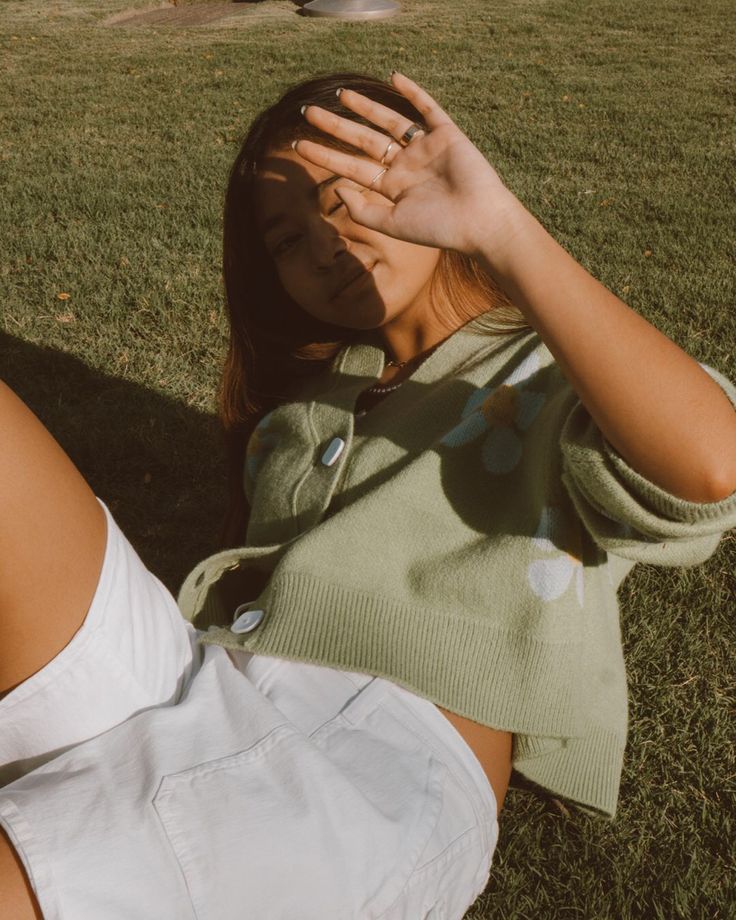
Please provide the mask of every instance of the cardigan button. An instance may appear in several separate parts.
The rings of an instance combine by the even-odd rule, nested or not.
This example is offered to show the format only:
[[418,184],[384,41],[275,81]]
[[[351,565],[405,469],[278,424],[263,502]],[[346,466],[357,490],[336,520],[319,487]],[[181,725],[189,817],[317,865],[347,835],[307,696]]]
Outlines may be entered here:
[[341,454],[345,446],[345,441],[339,437],[335,437],[330,443],[321,458],[322,464],[329,467],[335,463]]
[[250,610],[246,609],[249,605],[244,603],[235,610],[234,621],[230,628],[233,633],[238,634],[250,632],[258,627],[262,621],[265,615],[265,611],[261,609]]

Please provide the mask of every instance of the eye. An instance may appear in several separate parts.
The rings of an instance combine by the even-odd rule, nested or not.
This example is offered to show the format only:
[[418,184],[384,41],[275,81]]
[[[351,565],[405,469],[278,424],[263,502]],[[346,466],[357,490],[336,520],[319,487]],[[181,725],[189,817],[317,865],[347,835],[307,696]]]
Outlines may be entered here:
[[283,239],[272,249],[272,255],[275,259],[285,254],[299,241],[299,236],[291,236]]
[[326,214],[331,215],[337,211],[344,203],[337,197],[335,202],[328,210]]

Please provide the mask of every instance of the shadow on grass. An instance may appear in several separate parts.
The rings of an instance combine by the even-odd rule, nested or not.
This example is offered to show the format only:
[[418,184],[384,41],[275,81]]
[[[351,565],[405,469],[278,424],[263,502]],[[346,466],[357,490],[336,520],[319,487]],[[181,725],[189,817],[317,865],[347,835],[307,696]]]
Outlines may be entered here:
[[226,502],[224,451],[216,418],[138,384],[95,371],[75,357],[0,333],[0,377],[25,401],[64,448],[96,493],[106,503],[146,564],[174,593],[191,567],[215,549]]

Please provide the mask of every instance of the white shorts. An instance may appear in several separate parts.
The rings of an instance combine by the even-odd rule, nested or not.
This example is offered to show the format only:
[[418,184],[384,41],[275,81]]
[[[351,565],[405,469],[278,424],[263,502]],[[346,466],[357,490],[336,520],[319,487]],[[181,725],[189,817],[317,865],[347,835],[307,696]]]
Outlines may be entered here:
[[198,632],[182,618],[170,593],[145,568],[106,510],[109,537],[100,580],[89,614],[71,641],[51,662],[0,701],[0,823],[18,851],[46,920],[339,920],[379,918],[383,920],[454,920],[462,915],[486,885],[498,832],[496,804],[490,784],[470,748],[434,704],[384,679],[303,663],[237,653],[197,644]]

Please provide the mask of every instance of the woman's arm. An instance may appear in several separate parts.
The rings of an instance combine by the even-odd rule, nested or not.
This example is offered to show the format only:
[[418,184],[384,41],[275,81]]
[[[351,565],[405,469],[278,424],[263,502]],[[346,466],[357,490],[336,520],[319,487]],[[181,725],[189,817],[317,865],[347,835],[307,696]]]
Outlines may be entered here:
[[473,254],[486,271],[495,278],[541,336],[607,440],[639,473],[676,496],[696,502],[714,502],[736,492],[736,414],[723,391],[690,356],[615,296],[579,265],[517,200],[503,209],[503,224],[496,221]]
[[308,122],[360,150],[359,157],[301,139],[294,148],[305,158],[361,184],[369,194],[348,188],[335,189],[355,221],[392,236],[423,245],[456,250],[473,256],[497,280],[543,339],[605,437],[633,468],[659,486],[681,498],[701,502],[713,502],[736,492],[736,415],[724,393],[693,359],[605,288],[564,251],[505,186],[490,164],[425,90],[401,74],[393,74],[392,83],[420,112],[429,128],[384,162],[388,135],[398,140],[412,123],[407,118],[352,91],[341,93],[341,103],[379,127],[378,132],[310,105],[304,112]]

